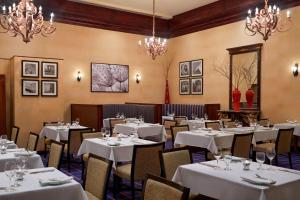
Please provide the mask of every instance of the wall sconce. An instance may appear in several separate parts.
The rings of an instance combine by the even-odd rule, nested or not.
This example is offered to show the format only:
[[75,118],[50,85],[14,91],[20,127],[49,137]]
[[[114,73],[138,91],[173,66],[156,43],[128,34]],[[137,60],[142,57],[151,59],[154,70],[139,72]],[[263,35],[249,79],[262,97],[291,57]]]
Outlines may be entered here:
[[77,81],[80,82],[82,78],[82,75],[80,71],[78,71],[77,74]]
[[297,75],[298,77],[298,63],[296,63],[292,68],[293,75],[296,77]]
[[141,80],[141,76],[138,74],[136,74],[136,83],[139,84]]

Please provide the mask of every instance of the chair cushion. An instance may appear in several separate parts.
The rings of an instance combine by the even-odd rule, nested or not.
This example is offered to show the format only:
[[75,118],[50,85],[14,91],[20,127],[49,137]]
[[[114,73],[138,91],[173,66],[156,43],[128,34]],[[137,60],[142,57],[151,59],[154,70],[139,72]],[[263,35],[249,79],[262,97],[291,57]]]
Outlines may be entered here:
[[130,180],[131,176],[131,166],[133,165],[129,164],[126,164],[124,165],[119,166],[116,168],[116,172],[115,172],[118,177],[125,179]]
[[254,151],[262,152],[266,152],[272,150],[270,149],[275,148],[275,144],[273,143],[264,143],[262,144],[258,144],[254,147]]
[[88,198],[88,200],[101,200],[99,199],[92,194],[86,191],[85,192]]
[[82,158],[84,162],[87,162],[89,157],[89,155],[90,154],[86,153],[82,155],[84,156]]

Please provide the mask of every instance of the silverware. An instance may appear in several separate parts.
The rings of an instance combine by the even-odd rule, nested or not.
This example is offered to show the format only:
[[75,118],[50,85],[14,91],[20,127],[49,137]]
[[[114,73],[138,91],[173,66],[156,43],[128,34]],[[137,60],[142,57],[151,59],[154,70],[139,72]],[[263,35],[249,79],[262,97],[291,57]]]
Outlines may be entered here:
[[270,180],[267,178],[263,177],[258,174],[255,174],[256,177],[263,180]]

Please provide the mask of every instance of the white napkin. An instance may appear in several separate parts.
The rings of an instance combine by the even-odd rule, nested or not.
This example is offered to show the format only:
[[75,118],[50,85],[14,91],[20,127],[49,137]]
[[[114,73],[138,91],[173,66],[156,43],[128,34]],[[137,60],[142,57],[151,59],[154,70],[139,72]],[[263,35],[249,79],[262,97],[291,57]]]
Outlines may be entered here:
[[268,178],[266,177],[261,177],[263,176],[258,177],[255,175],[242,175],[241,178],[243,180],[250,183],[257,185],[261,185],[268,186],[272,185],[276,183],[276,181]]
[[202,130],[207,131],[212,131],[214,129],[210,128],[202,128]]
[[17,148],[15,149],[9,149],[5,150],[9,153],[12,152],[18,152],[25,151],[25,149],[23,148]]
[[210,136],[217,136],[218,134],[219,133],[207,132],[209,133],[205,133],[205,135]]
[[57,177],[55,178],[40,178],[39,181],[40,185],[43,186],[51,186],[60,185],[64,184],[69,183],[73,180],[73,177]]
[[29,174],[35,174],[47,172],[51,172],[55,171],[55,168],[53,167],[49,167],[47,168],[43,168],[31,169],[29,170]]
[[110,146],[119,146],[121,144],[119,142],[111,141],[110,141],[106,143]]
[[16,157],[17,156],[32,156],[36,154],[38,152],[34,151],[19,151],[14,153]]

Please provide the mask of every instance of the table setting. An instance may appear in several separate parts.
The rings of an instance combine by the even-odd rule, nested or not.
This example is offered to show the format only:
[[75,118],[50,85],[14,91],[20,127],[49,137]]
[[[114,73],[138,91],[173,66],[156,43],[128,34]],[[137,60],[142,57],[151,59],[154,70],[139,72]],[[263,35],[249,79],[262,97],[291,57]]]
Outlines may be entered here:
[[7,149],[12,149],[17,148],[17,145],[13,142],[15,141],[12,141],[8,140],[6,135],[2,135],[0,138],[0,151]]
[[73,177],[68,176],[54,168],[48,168],[26,169],[21,165],[16,162],[7,162],[5,172],[1,172],[0,175],[1,182],[0,183],[0,199],[3,200],[21,200],[25,199],[38,200],[42,198],[46,200],[50,200],[54,199],[59,200],[87,200],[87,197],[83,189],[79,183],[73,180]]
[[173,181],[191,189],[191,193],[196,194],[200,193],[207,196],[222,200],[238,199],[237,198],[249,200],[257,200],[296,199],[300,198],[300,195],[298,191],[300,184],[300,172],[295,170],[287,169],[264,164],[266,156],[271,161],[275,156],[275,154],[266,154],[262,152],[258,152],[256,156],[256,162],[246,159],[231,156],[230,153],[222,156],[218,155],[217,160],[206,162],[196,163],[188,165],[183,165],[178,168],[173,178]]

